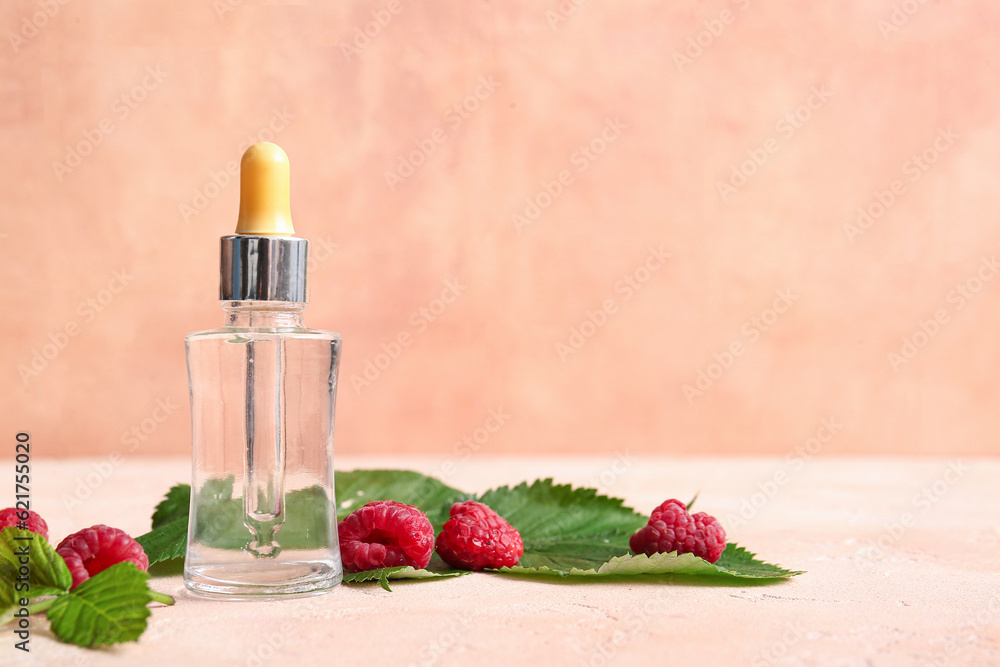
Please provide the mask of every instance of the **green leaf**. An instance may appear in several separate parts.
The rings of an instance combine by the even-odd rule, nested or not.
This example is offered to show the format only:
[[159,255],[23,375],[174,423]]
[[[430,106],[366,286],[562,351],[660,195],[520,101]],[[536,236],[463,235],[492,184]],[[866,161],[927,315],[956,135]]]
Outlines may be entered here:
[[698,497],[700,493],[700,491],[698,491],[686,505],[686,509],[689,513],[690,512]]
[[623,505],[623,500],[598,494],[595,489],[573,488],[569,485],[556,485],[550,478],[510,488],[505,486],[482,494],[477,500],[492,508],[520,532],[525,550],[519,564],[521,571],[534,570],[540,572],[566,575],[575,570],[595,570],[612,558],[629,554],[628,541],[632,534],[646,523],[648,518]]
[[[218,548],[241,549],[248,545],[252,536],[244,521],[242,498],[233,498],[234,476],[207,480],[198,496],[198,536],[204,544]],[[327,496],[322,486],[316,485],[289,492],[284,499],[286,520],[278,532],[278,540],[284,549],[313,548],[328,543],[330,532],[335,529],[329,518]],[[157,507],[153,517],[154,530],[136,539],[146,551],[150,564],[185,556],[191,488],[186,484],[178,484],[171,488],[166,497]]]
[[235,475],[231,474],[224,478],[214,479],[207,480],[202,486],[199,494],[204,498],[208,498],[213,500],[222,501],[228,500],[232,498],[235,478]]
[[382,568],[354,573],[344,571],[343,582],[347,584],[365,583],[377,580],[380,586],[387,591],[392,591],[388,584],[388,579],[428,579],[460,576],[471,573],[469,571],[457,570],[447,570],[435,571],[424,569],[418,569],[408,566],[398,566],[396,567]]
[[[147,555],[150,565],[177,558],[183,558],[185,554],[190,506],[191,488],[189,484],[177,484],[170,488],[163,500],[158,504],[152,517],[152,530],[136,539]],[[234,478],[230,476],[223,480],[213,480],[216,497],[228,492],[230,497]]]
[[649,556],[643,554],[622,556],[613,558],[596,570],[572,570],[563,573],[552,571],[545,572],[540,569],[516,567],[502,569],[508,572],[532,574],[564,574],[575,576],[620,575],[667,574],[702,575],[749,579],[772,579],[785,578],[803,573],[789,570],[758,561],[741,547],[729,543],[725,553],[746,555],[731,557],[729,567],[722,567],[723,557],[715,565],[692,554],[660,553]]
[[[72,584],[72,577],[64,561],[44,537],[29,531],[10,526],[0,531],[0,616],[6,623],[8,614],[18,605],[20,598],[33,599],[42,596],[57,595],[69,589]],[[18,581],[19,569],[23,564],[20,559],[26,559],[29,570],[28,581],[29,589],[25,591],[18,591],[16,586],[25,582]],[[22,553],[27,546],[27,554]]]
[[690,553],[680,554],[676,552],[669,553],[658,553],[651,556],[644,554],[620,556],[612,559],[597,570],[595,574],[604,575],[664,574],[717,574],[718,570],[705,560]]
[[804,571],[794,571],[785,569],[779,566],[758,560],[755,554],[733,543],[729,543],[714,566],[722,572],[737,577],[766,579],[773,578],[786,578],[804,573]]
[[232,498],[232,477],[222,480],[207,480],[197,494],[195,500],[197,511],[195,533],[199,542],[208,546],[224,549],[245,549],[253,537],[244,523],[244,508],[242,498]]
[[732,551],[749,554],[749,558],[723,567],[723,556],[715,565],[693,554],[659,553],[648,556],[644,554],[616,556],[596,568],[582,569],[578,568],[560,569],[545,567],[525,567],[520,565],[498,570],[503,573],[594,577],[592,576],[665,574],[704,575],[723,578],[768,580],[786,578],[804,573],[800,571],[792,571],[757,560],[742,548],[731,542],[724,553]]
[[154,599],[146,583],[148,575],[140,571],[130,562],[122,562],[112,566],[85,581],[72,591],[57,598],[49,609],[47,614],[53,632],[60,640],[85,647],[103,645],[136,640],[145,630],[150,612],[146,605]]
[[158,504],[152,517],[152,528],[156,529],[183,517],[186,521],[190,508],[191,487],[187,484],[177,484],[170,489],[164,499]]
[[378,581],[379,585],[385,590],[391,592],[391,589],[388,584],[388,575],[397,572],[404,570],[408,566],[397,566],[399,567],[382,568],[354,573],[345,571],[343,578],[343,583],[347,584],[356,583],[364,583],[374,581]]
[[322,547],[330,542],[332,531],[336,531],[336,518],[330,510],[330,504],[325,490],[320,484],[289,492],[285,498],[286,521],[276,536],[283,549],[305,549]]
[[417,507],[427,514],[436,533],[440,532],[443,523],[448,520],[450,507],[455,502],[472,497],[433,478],[413,471],[374,469],[335,473],[336,494],[338,502],[338,521],[369,502],[377,500],[392,500]]
[[[277,541],[283,549],[303,549],[316,548],[329,543],[332,532],[336,527],[325,490],[321,485],[312,486],[287,492],[284,499],[284,509],[285,521],[276,534]],[[227,494],[203,493],[198,494],[197,536],[200,542],[212,547],[226,549],[245,549],[253,539],[253,535],[245,523],[243,498],[229,498]],[[203,486],[204,490],[217,480],[210,480]]]
[[[366,470],[351,472],[337,472],[335,484],[340,499],[338,521],[371,500],[388,499],[418,506],[427,513],[437,533],[446,519],[453,500],[468,496],[434,479],[411,471]],[[198,493],[198,522],[197,531],[200,541],[215,548],[245,549],[253,537],[244,522],[242,497],[233,498],[234,476],[207,480]],[[336,529],[327,512],[328,500],[323,486],[316,485],[289,492],[285,498],[286,521],[276,535],[283,549],[313,548],[328,543],[331,531]],[[172,487],[153,515],[154,530],[136,539],[146,551],[151,564],[182,556],[186,548],[186,530],[181,528],[180,519],[187,520],[190,506],[190,485],[179,484]]]
[[757,560],[753,554],[734,544],[729,544],[715,565],[691,554],[655,554],[651,556],[631,554],[628,544],[630,536],[647,522],[648,518],[623,505],[623,500],[600,495],[594,490],[553,484],[551,478],[511,488],[502,487],[481,495],[479,501],[491,507],[518,529],[524,542],[525,551],[518,565],[512,568],[502,568],[499,572],[569,576],[666,574],[697,574],[729,577],[763,579],[785,578],[801,573]]
[[[802,574],[757,560],[754,554],[730,543],[715,565],[689,554],[632,555],[627,544],[632,534],[646,523],[649,518],[624,505],[622,500],[599,494],[595,489],[557,485],[550,479],[497,488],[475,497],[422,474],[403,470],[359,470],[336,473],[338,520],[373,500],[391,500],[417,506],[427,513],[437,534],[448,517],[452,503],[474,498],[490,506],[520,531],[526,550],[517,567],[498,570],[504,573],[580,576],[666,574],[699,574],[732,579],[777,579]],[[232,499],[233,476],[207,482],[201,489],[208,502],[199,509],[199,525],[208,543],[221,548],[244,548],[249,538],[242,516],[242,499]],[[282,546],[307,545],[323,540],[326,523],[326,497],[322,487],[316,486],[290,492],[286,498],[287,519],[277,536]],[[467,572],[450,568],[435,555],[427,569],[389,568],[361,573],[345,573],[344,583],[378,582],[388,590],[388,579],[453,576]],[[161,543],[152,539],[156,531],[138,539],[151,559],[162,552],[161,560],[183,555],[185,535],[179,529],[172,539],[163,533]],[[181,513],[183,485],[176,486],[156,510],[166,517]],[[158,530],[164,530],[173,524],[164,524]]]
[[149,560],[149,565],[176,558],[181,558],[185,557],[188,528],[188,518],[186,513],[166,524],[161,525],[150,532],[140,536],[136,540],[144,550]]

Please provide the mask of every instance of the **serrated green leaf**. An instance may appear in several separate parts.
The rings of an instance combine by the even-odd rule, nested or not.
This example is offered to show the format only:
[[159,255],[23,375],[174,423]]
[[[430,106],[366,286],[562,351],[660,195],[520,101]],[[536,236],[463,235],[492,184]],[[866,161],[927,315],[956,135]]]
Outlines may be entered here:
[[220,501],[232,499],[235,479],[235,475],[231,474],[224,478],[210,479],[203,484],[199,493],[203,499],[210,499]]
[[686,509],[689,513],[697,500],[700,493],[700,491],[698,491],[686,505]]
[[649,557],[644,554],[617,556],[595,569],[584,569],[572,568],[568,570],[554,570],[550,568],[534,568],[518,566],[510,568],[502,568],[500,571],[523,574],[547,574],[565,576],[632,575],[657,574],[719,574],[718,570],[708,562],[691,554],[679,554],[675,552],[668,554],[655,554]]
[[397,566],[399,567],[383,568],[353,573],[345,571],[343,578],[343,583],[347,584],[358,583],[365,583],[373,581],[377,581],[384,590],[391,592],[391,589],[388,584],[388,574],[401,571],[407,566]]
[[[469,496],[432,478],[410,471],[363,470],[350,472],[337,472],[335,484],[340,498],[346,498],[339,506],[338,521],[371,500],[390,499],[417,506],[426,511],[437,532],[447,518],[452,500]],[[198,538],[202,543],[216,548],[245,549],[253,537],[244,523],[242,498],[233,498],[234,476],[207,480],[198,492]],[[277,540],[283,549],[314,548],[328,543],[335,525],[328,513],[328,500],[323,486],[314,486],[289,492],[285,498],[286,521],[277,534]],[[136,539],[146,551],[151,564],[183,556],[186,546],[186,530],[182,530],[178,520],[187,520],[190,507],[190,485],[178,484],[171,488],[166,497],[157,507],[153,517],[154,530]]]
[[[7,622],[7,617],[21,598],[33,599],[42,596],[57,595],[69,589],[72,584],[72,577],[64,561],[44,537],[33,532],[10,526],[0,531],[0,618]],[[28,580],[29,590],[19,592],[16,585],[25,583],[18,581],[19,569],[23,564],[21,558],[26,558],[29,571]],[[27,556],[21,553],[27,546]]]
[[[284,509],[285,521],[276,534],[276,540],[283,549],[306,549],[320,547],[329,543],[336,526],[330,503],[322,486],[315,485],[287,492],[284,499]],[[245,523],[243,499],[226,497],[211,490],[206,494],[198,493],[197,524],[196,530],[199,542],[215,548],[230,549],[245,549],[255,537]],[[217,480],[209,480],[203,487],[204,489]],[[220,485],[213,484],[213,489]]]
[[[742,560],[738,563],[730,563],[728,567],[722,566],[723,558],[714,564],[692,554],[679,554],[672,552],[654,554],[650,556],[643,554],[617,556],[602,564],[597,569],[534,567],[517,566],[501,568],[498,572],[529,575],[533,574],[581,577],[660,574],[703,575],[724,578],[769,580],[787,578],[804,573],[800,571],[792,571],[754,559],[750,553],[750,559]],[[729,543],[726,550],[745,551],[742,547]]]
[[[417,506],[428,514],[437,534],[448,517],[452,503],[474,498],[490,506],[520,531],[526,550],[517,567],[498,570],[505,573],[580,576],[663,574],[697,574],[735,578],[778,579],[802,573],[757,560],[753,554],[731,543],[715,565],[688,554],[631,555],[627,541],[649,518],[624,505],[623,500],[602,495],[595,489],[557,485],[550,479],[495,489],[475,497],[422,474],[401,470],[357,470],[336,473],[339,520],[372,500],[392,500]],[[199,510],[199,525],[203,519],[209,527],[208,542],[223,548],[244,548],[249,538],[242,520],[242,500],[232,498],[233,478],[209,481],[203,488],[209,501],[207,511]],[[289,492],[286,502],[290,517],[279,533],[279,542],[310,544],[323,531],[326,497],[321,486]],[[408,568],[388,568],[361,573],[345,573],[344,583],[377,581],[388,591],[388,579],[453,576],[467,572],[449,568],[435,555],[427,570]],[[183,546],[169,541],[175,553],[183,556]]]
[[722,572],[737,577],[766,579],[771,578],[786,578],[804,573],[804,571],[794,571],[785,569],[779,566],[758,560],[755,554],[733,543],[729,543],[714,566]]
[[295,490],[288,493],[285,498],[286,520],[278,534],[278,540],[284,549],[293,548],[297,549],[318,548],[330,543],[332,535],[336,530],[337,520],[324,488],[318,484],[313,486]]
[[148,575],[140,571],[132,562],[123,562],[112,566],[85,581],[72,591],[61,596],[54,601],[47,614],[53,632],[60,640],[85,647],[104,645],[135,640],[142,634],[146,627],[150,612],[146,605],[153,599],[146,583]]
[[199,542],[208,546],[224,549],[245,549],[252,540],[252,535],[244,523],[244,506],[241,498],[232,499],[230,494],[216,493],[220,480],[208,480],[197,494],[195,499],[196,509],[196,520],[195,533]]
[[156,529],[183,517],[186,521],[190,508],[191,488],[189,484],[177,484],[170,489],[163,500],[156,507],[152,519],[152,529]]
[[614,558],[604,564],[594,573],[581,573],[584,574],[613,575],[656,574],[719,574],[718,568],[705,560],[690,553],[680,554],[676,552],[670,553],[658,553],[651,556],[644,554],[622,556]]
[[212,547],[226,549],[245,549],[251,543],[252,535],[244,523],[244,508],[242,498],[233,498],[235,476],[231,474],[224,478],[206,480],[197,493],[193,502],[197,507],[197,523],[195,531],[199,542]]
[[363,583],[377,580],[380,586],[387,591],[391,591],[388,583],[388,579],[427,579],[453,577],[469,574],[469,571],[449,569],[438,570],[418,569],[408,566],[396,566],[398,567],[382,568],[354,573],[345,571],[343,581],[348,584]]
[[392,500],[417,507],[426,513],[436,533],[440,532],[443,523],[448,520],[450,507],[456,501],[472,497],[431,477],[409,470],[386,470],[372,469],[335,473],[336,494],[338,502],[338,521],[369,502],[379,500]]
[[161,525],[150,532],[135,538],[148,556],[150,565],[163,561],[185,557],[188,527],[188,519],[186,511],[185,514],[168,523]]
[[612,558],[629,554],[628,541],[631,535],[649,520],[625,505],[621,499],[601,495],[594,489],[557,485],[549,478],[529,485],[524,483],[512,488],[506,486],[486,492],[476,499],[492,508],[520,532],[524,545],[524,553],[519,564],[522,568],[568,575],[571,570],[595,570]]
[[550,479],[538,481],[530,486],[523,484],[513,488],[503,487],[483,494],[479,499],[503,516],[521,533],[525,551],[518,565],[512,568],[502,568],[500,572],[570,576],[666,574],[697,574],[762,579],[786,578],[798,573],[756,560],[753,554],[734,544],[729,544],[715,565],[691,554],[656,554],[652,556],[630,554],[628,541],[632,534],[648,522],[648,518],[625,506],[622,500],[599,495],[595,489],[572,488],[567,485],[554,485]]

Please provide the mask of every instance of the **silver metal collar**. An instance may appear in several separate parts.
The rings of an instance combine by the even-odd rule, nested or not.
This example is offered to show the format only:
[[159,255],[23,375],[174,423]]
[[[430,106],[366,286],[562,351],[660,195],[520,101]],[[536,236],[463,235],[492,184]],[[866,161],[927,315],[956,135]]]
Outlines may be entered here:
[[299,237],[266,235],[229,235],[221,238],[220,299],[224,301],[282,301],[303,303],[307,301],[306,281],[308,253],[308,240]]

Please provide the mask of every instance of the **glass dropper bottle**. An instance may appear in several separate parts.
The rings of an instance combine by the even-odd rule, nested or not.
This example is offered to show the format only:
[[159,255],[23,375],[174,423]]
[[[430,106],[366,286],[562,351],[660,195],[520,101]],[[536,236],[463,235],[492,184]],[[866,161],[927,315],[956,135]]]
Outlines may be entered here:
[[240,210],[235,234],[221,238],[220,296],[226,316],[222,328],[189,334],[185,339],[192,412],[192,488],[184,578],[187,588],[198,594],[227,598],[313,594],[327,591],[343,579],[337,532],[333,463],[334,413],[341,340],[337,333],[309,329],[304,326],[308,240],[295,237],[290,214],[289,161],[281,147],[263,141],[248,148],[241,160]]

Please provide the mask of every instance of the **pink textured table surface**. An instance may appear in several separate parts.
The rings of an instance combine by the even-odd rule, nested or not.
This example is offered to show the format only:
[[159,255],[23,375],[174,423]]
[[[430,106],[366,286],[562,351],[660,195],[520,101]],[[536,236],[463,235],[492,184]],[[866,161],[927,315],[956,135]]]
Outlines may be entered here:
[[[209,601],[188,596],[179,576],[153,579],[153,587],[176,597],[175,607],[156,607],[141,641],[93,652],[55,642],[41,617],[33,623],[30,656],[15,650],[9,628],[0,637],[0,663],[42,665],[275,665],[279,664],[410,665],[532,664],[553,665],[717,664],[724,665],[974,665],[1000,664],[1000,493],[1000,459],[660,459],[623,456],[583,459],[477,458],[447,463],[444,459],[337,459],[338,468],[403,467],[430,473],[450,470],[444,481],[470,492],[550,475],[560,482],[596,485],[645,512],[667,497],[688,498],[700,490],[699,507],[720,517],[731,538],[768,560],[808,574],[772,585],[693,583],[681,577],[585,583],[476,574],[442,581],[394,582],[392,594],[372,585],[339,587],[331,594],[299,600],[252,602]],[[187,459],[109,461],[103,459],[33,461],[33,504],[48,519],[53,539],[94,523],[108,523],[138,535],[147,530],[152,509],[171,484],[189,479]]]

